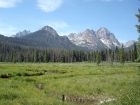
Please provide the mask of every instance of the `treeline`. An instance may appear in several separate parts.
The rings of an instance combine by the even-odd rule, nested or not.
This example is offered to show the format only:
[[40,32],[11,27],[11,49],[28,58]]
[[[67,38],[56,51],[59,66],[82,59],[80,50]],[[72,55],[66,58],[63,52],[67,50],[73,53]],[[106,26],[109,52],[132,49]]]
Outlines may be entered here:
[[130,61],[134,62],[137,57],[137,51],[136,44],[134,44],[134,48],[131,50],[124,51],[123,45],[121,49],[116,48],[115,50],[110,50],[112,49],[98,51],[88,52],[81,51],[75,50],[63,50],[49,49],[45,49],[29,47],[24,47],[17,45],[12,45],[0,43],[0,62],[15,62],[13,63],[20,62],[45,62],[43,63],[52,62],[61,62],[65,63],[72,62],[81,62],[85,61],[92,62],[97,62],[97,64],[98,64],[103,61],[107,61],[111,64],[113,64],[113,62],[119,62],[123,63],[126,61]]

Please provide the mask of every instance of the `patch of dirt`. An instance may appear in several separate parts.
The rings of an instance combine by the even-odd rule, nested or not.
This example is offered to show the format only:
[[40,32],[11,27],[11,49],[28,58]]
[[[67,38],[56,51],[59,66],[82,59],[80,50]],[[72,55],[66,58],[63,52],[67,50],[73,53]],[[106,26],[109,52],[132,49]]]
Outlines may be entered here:
[[2,78],[10,78],[10,75],[8,74],[1,74],[0,78],[1,77]]
[[88,103],[95,102],[96,98],[94,96],[84,97],[71,97],[63,95],[62,96],[62,101],[65,101],[79,103]]
[[36,88],[38,88],[40,90],[44,89],[43,88],[43,84],[35,84]]

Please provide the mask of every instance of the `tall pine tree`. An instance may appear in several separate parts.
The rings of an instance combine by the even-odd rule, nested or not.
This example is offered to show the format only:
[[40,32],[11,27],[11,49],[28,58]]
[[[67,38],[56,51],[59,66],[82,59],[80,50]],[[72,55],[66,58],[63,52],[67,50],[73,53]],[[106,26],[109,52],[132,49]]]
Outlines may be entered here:
[[[138,57],[137,61],[140,62],[140,34],[139,36],[137,45]],[[140,9],[138,9],[139,13],[137,14],[136,15],[137,19],[138,18],[139,25],[136,25],[136,27],[139,34],[140,32]]]
[[137,47],[135,42],[134,44],[134,60],[138,59],[137,58]]
[[37,50],[35,50],[34,53],[34,62],[39,62],[39,55]]
[[123,44],[120,50],[120,63],[124,65],[125,59],[124,51],[124,47]]
[[96,55],[96,64],[99,65],[101,61],[100,56],[100,54],[97,50]]

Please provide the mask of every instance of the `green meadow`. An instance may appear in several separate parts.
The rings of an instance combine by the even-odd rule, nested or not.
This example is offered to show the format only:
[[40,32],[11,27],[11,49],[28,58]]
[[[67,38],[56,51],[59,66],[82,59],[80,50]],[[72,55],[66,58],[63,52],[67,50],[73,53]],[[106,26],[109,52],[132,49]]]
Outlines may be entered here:
[[140,72],[138,68],[140,65],[139,63],[125,63],[124,66],[118,63],[117,63],[112,66],[105,62],[103,62],[98,66],[94,63],[80,62],[82,63],[0,63],[0,105],[82,105],[136,105],[140,105]]

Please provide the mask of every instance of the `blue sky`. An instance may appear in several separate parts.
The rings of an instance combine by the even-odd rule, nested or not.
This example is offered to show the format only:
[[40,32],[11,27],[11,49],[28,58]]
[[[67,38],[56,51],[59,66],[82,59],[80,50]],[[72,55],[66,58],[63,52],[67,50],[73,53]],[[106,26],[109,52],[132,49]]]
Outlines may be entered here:
[[0,34],[2,34],[6,36],[10,36],[20,31],[27,30],[31,30],[29,31],[33,32],[47,25],[52,27],[57,31],[59,35],[67,35],[71,33],[77,33],[85,31],[87,29],[92,29],[96,32],[100,27],[104,27],[106,28],[115,35],[118,40],[123,43],[127,42],[129,40],[136,40],[136,42],[139,35],[135,26],[137,24],[139,24],[137,19],[135,15],[136,14],[138,13],[138,8],[140,8],[140,1],[138,0],[0,0]]

